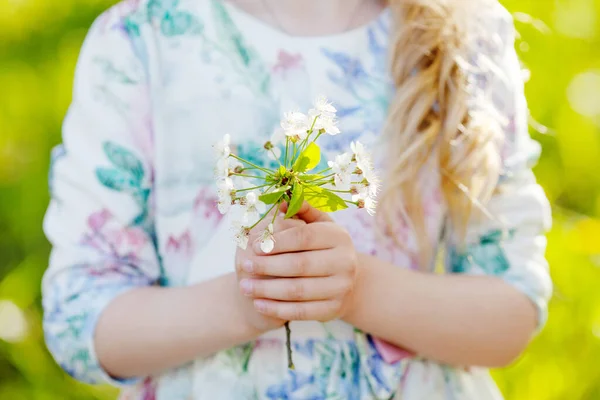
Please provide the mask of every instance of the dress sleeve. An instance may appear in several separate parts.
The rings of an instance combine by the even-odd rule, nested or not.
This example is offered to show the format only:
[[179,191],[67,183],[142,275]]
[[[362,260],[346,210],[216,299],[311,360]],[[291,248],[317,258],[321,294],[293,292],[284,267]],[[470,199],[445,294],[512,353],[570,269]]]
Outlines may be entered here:
[[484,27],[489,31],[491,27],[497,27],[491,44],[477,53],[474,63],[485,72],[476,77],[484,103],[487,98],[502,122],[503,143],[499,148],[502,170],[494,195],[486,206],[487,216],[473,219],[467,229],[467,247],[450,247],[450,270],[455,273],[498,276],[527,296],[538,309],[539,329],[544,325],[547,315],[547,304],[552,292],[552,285],[545,256],[546,242],[545,234],[551,223],[551,215],[549,203],[542,188],[538,185],[531,169],[539,157],[540,145],[531,139],[528,130],[528,110],[524,93],[524,84],[519,61],[514,46],[515,33],[512,18],[503,8],[501,21],[496,17],[494,23]]
[[94,23],[83,45],[75,74],[73,100],[63,125],[63,144],[53,151],[50,178],[51,201],[44,222],[44,230],[52,246],[49,266],[43,278],[44,331],[48,348],[61,367],[75,378],[90,383],[128,384],[109,377],[101,367],[94,351],[94,332],[99,316],[112,300],[129,289],[160,283],[161,270],[156,251],[151,205],[152,194],[151,133],[148,87],[143,65],[136,52],[139,36],[129,34],[121,16],[112,9]]

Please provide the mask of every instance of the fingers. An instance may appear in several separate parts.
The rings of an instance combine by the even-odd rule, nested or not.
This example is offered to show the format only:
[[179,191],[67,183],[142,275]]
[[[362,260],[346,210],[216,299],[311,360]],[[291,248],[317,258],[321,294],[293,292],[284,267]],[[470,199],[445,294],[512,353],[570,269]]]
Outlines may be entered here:
[[[302,251],[330,249],[340,244],[340,239],[346,239],[339,236],[346,233],[340,227],[333,223],[325,222],[320,222],[316,223],[308,224],[297,226],[274,234],[274,249],[268,254],[273,255],[282,253],[297,252]],[[254,250],[256,254],[264,254],[260,249],[260,243],[254,243]]]
[[[319,210],[311,206],[308,202],[304,202],[301,208],[296,214],[296,216],[307,223],[320,222],[329,222],[333,221],[331,217],[326,213]],[[288,207],[288,203],[282,203],[281,210],[282,212],[286,212]]]
[[332,275],[340,270],[344,264],[350,265],[350,259],[346,263],[343,257],[340,257],[334,253],[326,250],[316,250],[316,251],[292,253],[287,253],[271,256],[261,256],[246,260],[242,263],[241,268],[247,273],[256,276],[285,277],[323,277]]
[[324,322],[334,319],[339,314],[342,307],[342,300],[315,301],[305,302],[285,302],[270,300],[259,299],[254,301],[255,308],[262,314],[272,317],[288,321],[313,320]]
[[289,218],[291,219],[284,219],[283,215],[279,216],[275,219],[274,226],[274,231],[276,232],[285,230],[305,225],[307,223],[302,220]]
[[[306,224],[307,223],[298,218],[291,218],[285,219],[284,214],[276,210],[269,213],[259,224],[252,229],[253,234],[261,234],[267,226],[272,221],[273,221],[274,231],[279,231]],[[279,215],[273,220],[273,213],[277,212]]]
[[286,301],[303,301],[328,300],[347,293],[351,287],[352,281],[341,276],[332,276],[323,278],[299,278],[277,279],[243,279],[240,283],[240,288],[243,294],[252,298]]

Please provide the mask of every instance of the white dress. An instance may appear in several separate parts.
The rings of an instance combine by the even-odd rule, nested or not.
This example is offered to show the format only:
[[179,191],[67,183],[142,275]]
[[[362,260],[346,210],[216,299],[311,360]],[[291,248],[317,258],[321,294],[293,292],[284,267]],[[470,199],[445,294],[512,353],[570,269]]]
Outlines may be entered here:
[[[179,286],[203,281],[233,270],[234,245],[226,230],[229,224],[216,210],[212,144],[229,132],[238,154],[260,165],[272,163],[261,148],[284,112],[295,107],[305,110],[317,95],[324,94],[338,107],[342,135],[323,141],[325,159],[357,139],[376,149],[393,87],[386,70],[386,52],[391,21],[388,9],[369,24],[342,34],[320,37],[290,37],[227,4],[214,0],[134,0],[117,4],[98,19],[89,32],[77,67],[73,102],[64,124],[64,144],[54,151],[51,178],[52,199],[45,222],[45,230],[54,247],[43,283],[44,325],[48,347],[61,366],[76,378],[88,382],[106,382],[123,387],[122,398],[151,400],[278,399],[316,400],[320,399],[493,400],[502,398],[486,369],[445,366],[390,346],[338,320],[329,323],[303,322],[292,323],[296,371],[287,371],[283,331],[272,331],[250,344],[233,348],[160,375],[125,381],[112,380],[100,367],[93,348],[93,332],[99,315],[118,294],[143,285]],[[545,258],[545,233],[550,221],[549,205],[530,169],[540,149],[528,136],[526,106],[518,61],[513,46],[513,23],[507,12],[495,3],[482,16],[488,30],[473,53],[474,73],[483,102],[503,116],[504,146],[497,148],[503,163],[502,188],[488,206],[497,219],[469,226],[467,250],[448,249],[442,272],[498,276],[524,293],[537,306],[542,326],[551,289]],[[417,268],[416,239],[408,226],[397,232],[407,249],[396,248],[393,240],[376,240],[372,218],[353,209],[333,214],[336,221],[351,233],[358,251],[380,257],[402,268]],[[445,213],[437,173],[431,171],[423,198],[430,240],[437,248]]]

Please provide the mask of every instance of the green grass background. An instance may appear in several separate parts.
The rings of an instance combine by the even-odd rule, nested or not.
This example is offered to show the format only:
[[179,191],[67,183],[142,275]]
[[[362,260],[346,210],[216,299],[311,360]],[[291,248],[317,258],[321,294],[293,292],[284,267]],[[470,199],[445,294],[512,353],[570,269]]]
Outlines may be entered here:
[[[502,0],[515,15],[520,35],[518,48],[531,77],[527,90],[532,116],[532,135],[543,144],[544,154],[535,172],[554,205],[554,226],[549,235],[548,257],[556,288],[546,328],[520,359],[510,367],[493,373],[508,400],[600,400],[600,0]],[[39,399],[113,399],[116,392],[108,388],[92,388],[74,381],[59,370],[44,347],[41,325],[40,280],[47,263],[49,247],[41,231],[41,223],[47,202],[47,170],[50,148],[60,141],[60,126],[70,100],[74,67],[82,40],[93,19],[115,0],[0,0],[0,400]]]

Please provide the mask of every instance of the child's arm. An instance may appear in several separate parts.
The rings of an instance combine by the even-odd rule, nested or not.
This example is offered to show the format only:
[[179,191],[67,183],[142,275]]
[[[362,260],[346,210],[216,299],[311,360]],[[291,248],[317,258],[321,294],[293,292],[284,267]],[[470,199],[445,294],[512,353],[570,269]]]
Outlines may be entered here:
[[63,145],[55,150],[51,175],[51,201],[44,224],[45,231],[53,247],[49,266],[43,280],[44,329],[48,347],[59,364],[75,378],[88,382],[128,383],[112,379],[110,375],[122,377],[143,376],[184,363],[198,357],[253,339],[259,332],[249,321],[252,311],[244,310],[234,273],[188,288],[165,288],[168,276],[158,260],[153,215],[153,156],[149,84],[144,65],[136,54],[143,54],[144,45],[136,33],[127,34],[117,8],[113,8],[94,24],[82,49],[76,73],[73,102],[64,124]]
[[503,366],[513,361],[522,351],[529,342],[536,327],[536,309],[526,296],[507,283],[495,277],[483,276],[439,275],[426,274],[400,268],[370,256],[361,256],[361,265],[356,283],[353,305],[344,319],[364,331],[398,346],[408,349],[420,356],[452,365],[472,365],[492,367]]
[[[498,51],[493,54],[479,53],[479,66],[493,64],[498,68],[478,81],[485,85],[481,107],[491,98],[494,107],[505,119],[503,147],[496,149],[503,165],[502,175],[492,199],[486,205],[487,215],[469,222],[466,247],[459,247],[457,238],[451,236],[447,256],[446,275],[440,276],[405,270],[377,258],[364,255],[348,256],[355,251],[347,242],[347,235],[324,224],[308,224],[301,233],[276,235],[275,255],[285,248],[287,265],[298,266],[295,271],[306,280],[295,280],[294,284],[277,279],[256,284],[255,296],[258,303],[268,315],[286,319],[317,319],[322,315],[332,318],[341,318],[366,332],[425,357],[451,364],[493,366],[504,365],[514,359],[524,348],[533,334],[545,322],[547,305],[552,287],[544,254],[546,246],[545,232],[549,227],[551,217],[549,203],[541,187],[536,182],[530,167],[539,154],[539,147],[528,135],[528,115],[519,63],[513,46],[514,32],[510,16],[506,14],[497,28],[492,24],[485,27],[490,35],[498,33]],[[277,269],[279,255],[257,258],[257,270],[264,271],[266,275],[288,277],[293,271]],[[322,275],[331,275],[344,284],[334,285],[316,281],[317,272]],[[349,269],[357,272],[352,285],[342,272]],[[337,305],[335,312],[326,314],[319,308],[332,303]],[[327,248],[318,258],[315,251],[302,251]],[[302,247],[302,237],[311,247]],[[316,294],[316,287],[328,288]],[[340,259],[350,266],[339,264]],[[353,286],[350,296],[348,286]]]
[[455,365],[502,366],[516,358],[528,343],[534,332],[545,320],[546,304],[552,290],[544,254],[546,241],[543,235],[548,223],[547,199],[529,171],[515,190],[508,190],[501,196],[496,196],[490,205],[490,211],[506,220],[509,236],[481,235],[478,242],[469,244],[467,253],[452,253],[449,275],[437,275],[404,269],[377,258],[356,253],[343,229],[335,226],[326,214],[316,217],[320,212],[305,205],[298,215],[302,218],[311,213],[316,221],[275,235],[275,249],[268,255],[253,255],[253,274],[279,278],[253,282],[252,296],[258,309],[266,315],[287,320],[328,320],[340,318],[368,333],[427,358]]
[[262,332],[248,321],[248,314],[243,312],[235,273],[231,273],[193,286],[177,288],[146,287],[133,289],[111,301],[100,317],[97,325],[95,337],[95,349],[103,367],[114,376],[125,377],[141,377],[182,365],[193,360],[255,339]]

